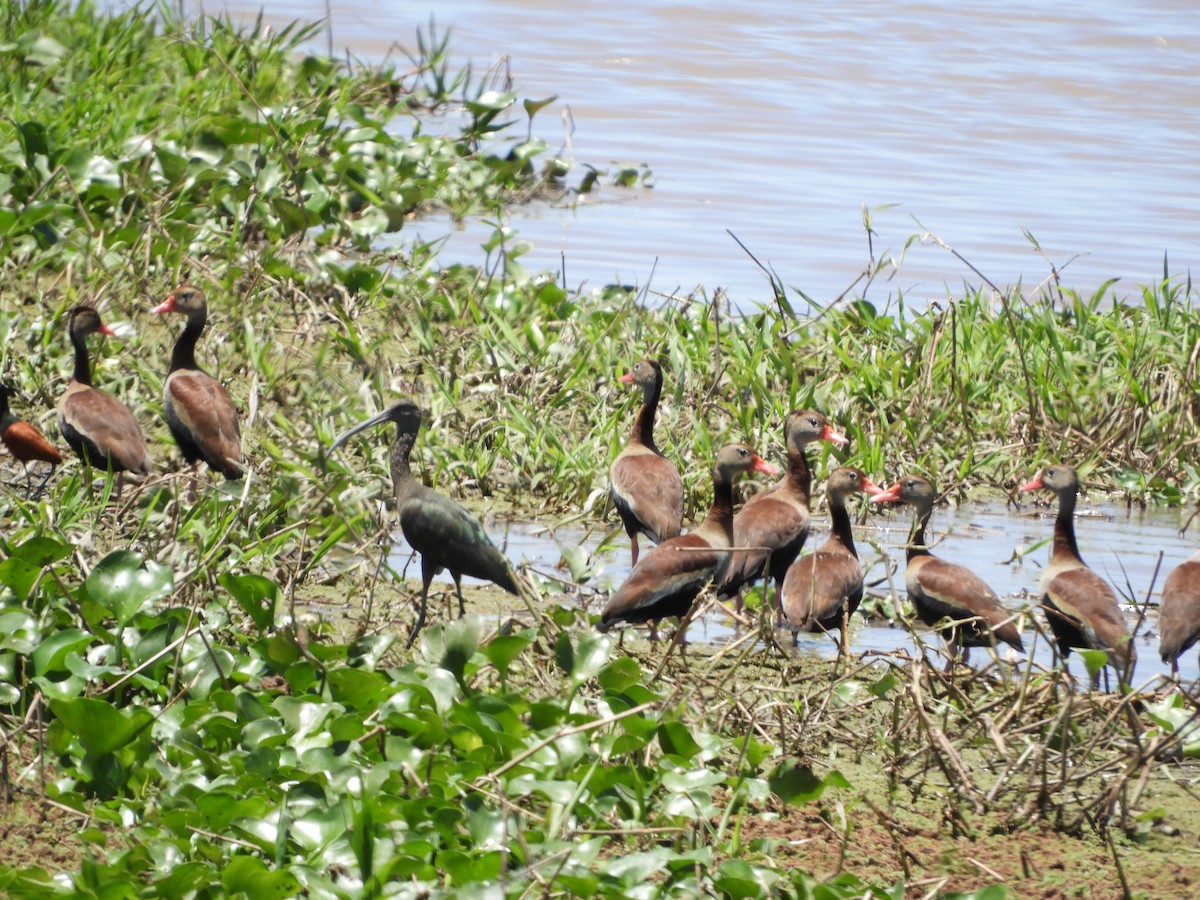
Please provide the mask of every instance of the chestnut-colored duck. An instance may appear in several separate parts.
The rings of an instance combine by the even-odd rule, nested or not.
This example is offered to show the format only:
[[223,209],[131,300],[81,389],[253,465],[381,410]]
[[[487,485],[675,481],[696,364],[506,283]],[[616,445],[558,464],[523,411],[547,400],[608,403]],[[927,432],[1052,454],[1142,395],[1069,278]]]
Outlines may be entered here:
[[920,475],[907,475],[887,489],[871,498],[871,503],[900,502],[913,506],[914,518],[906,552],[905,584],[918,616],[925,625],[932,627],[950,620],[941,633],[949,644],[948,670],[952,667],[961,645],[964,664],[971,646],[994,646],[1001,641],[1024,653],[1021,636],[1009,613],[1001,604],[997,595],[980,577],[963,566],[933,556],[926,544],[926,529],[938,494],[930,481]]
[[1159,615],[1160,653],[1163,662],[1170,664],[1173,676],[1178,677],[1178,659],[1200,640],[1200,552],[1197,553],[1174,569],[1168,577],[1163,589]]
[[684,494],[683,483],[677,466],[661,454],[654,441],[653,432],[656,413],[663,382],[662,367],[654,360],[644,359],[636,362],[631,371],[619,379],[622,383],[635,384],[642,389],[643,402],[626,445],[612,463],[610,469],[610,496],[623,522],[631,541],[632,566],[636,566],[639,559],[638,534],[643,534],[656,544],[679,535],[682,529]]
[[[9,407],[9,398],[16,395],[16,391],[8,385],[0,383],[0,438],[12,456],[22,463],[25,473],[28,496],[32,498],[39,495],[62,460],[60,453],[34,425],[18,419]],[[29,472],[28,463],[41,460],[50,464],[49,471],[37,487],[33,488]]]
[[58,405],[58,424],[64,439],[85,465],[108,469],[115,473],[129,472],[141,476],[149,476],[151,469],[149,452],[141,429],[129,408],[111,395],[92,386],[86,339],[91,333],[114,334],[102,321],[96,309],[81,305],[70,312],[68,322],[68,333],[74,349],[75,362],[73,376]]
[[1080,557],[1074,529],[1074,512],[1079,485],[1077,473],[1071,466],[1057,464],[1046,467],[1032,480],[1021,487],[1022,491],[1048,489],[1056,493],[1058,505],[1050,560],[1039,582],[1042,593],[1042,606],[1065,662],[1072,648],[1108,650],[1109,661],[1124,680],[1131,676],[1136,658],[1135,649],[1116,597],[1108,583],[1086,565]]
[[400,526],[407,541],[421,556],[422,589],[417,619],[408,639],[410,647],[425,622],[428,590],[434,576],[444,569],[450,571],[458,597],[460,616],[466,612],[461,587],[461,576],[466,575],[489,581],[515,595],[521,595],[521,584],[506,558],[491,541],[478,519],[454,501],[421,483],[411,473],[409,457],[422,421],[420,409],[410,400],[404,399],[346,431],[336,439],[331,448],[335,449],[359,432],[385,422],[394,422],[398,428],[390,450],[390,464]]
[[195,355],[196,344],[207,322],[207,305],[203,293],[194,286],[182,284],[151,312],[155,314],[179,313],[187,316],[186,326],[173,348],[169,372],[164,384],[164,408],[167,424],[186,461],[192,468],[192,487],[194,491],[197,464],[202,460],[212,469],[228,479],[240,479],[243,474],[240,428],[236,409],[225,387],[198,366]]
[[777,468],[762,460],[754,450],[740,443],[724,446],[718,453],[713,472],[713,501],[703,522],[687,534],[667,539],[647,553],[634,568],[627,580],[611,597],[604,610],[598,628],[606,630],[621,622],[641,623],[671,616],[684,618],[701,591],[715,576],[733,541],[733,482],[743,473],[755,471],[770,475],[778,473]]
[[782,587],[782,602],[787,627],[791,628],[798,642],[798,631],[826,632],[838,627],[840,633],[839,652],[844,659],[848,656],[848,620],[860,603],[863,591],[864,571],[858,559],[853,538],[851,520],[846,508],[846,499],[858,492],[876,494],[882,491],[859,468],[839,467],[830,474],[826,488],[826,495],[831,517],[831,535],[815,552],[798,558],[787,571]]
[[810,531],[810,497],[812,474],[806,451],[807,445],[823,439],[843,446],[848,440],[833,428],[822,414],[809,410],[792,410],[785,419],[784,432],[789,466],[782,479],[766,490],[752,496],[733,519],[734,546],[764,548],[753,550],[737,550],[732,553],[720,582],[718,595],[725,598],[737,595],[737,608],[741,610],[741,588],[763,576],[764,566],[768,567],[768,581],[774,579],[777,625],[782,623],[781,586],[787,571],[798,555]]

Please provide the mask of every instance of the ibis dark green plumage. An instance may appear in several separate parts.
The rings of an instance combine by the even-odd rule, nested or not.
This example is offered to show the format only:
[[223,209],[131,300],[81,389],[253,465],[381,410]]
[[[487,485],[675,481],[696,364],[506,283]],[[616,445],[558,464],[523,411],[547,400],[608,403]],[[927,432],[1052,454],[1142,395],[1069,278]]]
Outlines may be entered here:
[[405,399],[351,428],[336,439],[331,449],[336,449],[356,433],[386,422],[396,423],[397,431],[390,450],[391,471],[400,526],[407,541],[421,556],[422,588],[418,616],[408,641],[410,646],[424,624],[429,586],[434,576],[443,569],[449,571],[455,584],[461,617],[465,610],[460,581],[462,574],[489,581],[513,594],[521,596],[521,585],[508,560],[491,541],[480,522],[456,502],[424,485],[411,474],[409,457],[422,421],[420,409],[412,401]]

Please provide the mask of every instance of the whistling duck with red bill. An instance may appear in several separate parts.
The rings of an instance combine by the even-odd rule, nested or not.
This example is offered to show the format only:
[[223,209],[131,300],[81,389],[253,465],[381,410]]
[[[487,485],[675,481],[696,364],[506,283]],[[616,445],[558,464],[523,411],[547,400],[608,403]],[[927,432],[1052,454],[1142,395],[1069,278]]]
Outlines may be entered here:
[[174,345],[169,372],[164,384],[164,407],[167,424],[186,461],[192,468],[192,488],[194,492],[197,464],[202,460],[212,469],[228,479],[240,479],[243,474],[240,427],[236,408],[224,386],[200,368],[195,357],[196,344],[207,323],[207,305],[203,293],[193,285],[184,284],[179,286],[159,305],[151,311],[155,314],[176,313],[185,315],[187,319],[184,330]]
[[788,467],[782,479],[771,487],[752,496],[733,519],[733,546],[740,548],[732,553],[719,581],[719,597],[737,596],[737,609],[741,611],[741,588],[766,574],[766,581],[774,580],[777,625],[782,624],[781,586],[787,571],[798,555],[810,531],[810,497],[812,474],[805,448],[811,443],[822,440],[844,445],[848,440],[830,425],[823,414],[809,410],[793,410],[785,419],[784,430]]
[[1163,589],[1159,615],[1160,653],[1163,662],[1170,665],[1173,676],[1178,677],[1179,670],[1178,659],[1200,640],[1200,552],[1197,553],[1174,569],[1168,577]]
[[621,622],[641,623],[671,616],[683,618],[687,615],[700,592],[715,576],[733,541],[733,482],[742,474],[753,471],[773,475],[779,470],[760,458],[755,451],[745,445],[731,444],[722,448],[717,455],[713,475],[713,501],[703,522],[687,534],[667,539],[647,553],[634,568],[627,580],[611,597],[602,613],[599,628],[605,631]]
[[[1079,553],[1074,526],[1074,513],[1079,485],[1078,475],[1073,467],[1058,464],[1045,467],[1035,478],[1021,487],[1022,491],[1046,489],[1055,493],[1058,505],[1050,560],[1040,579],[1042,606],[1065,664],[1072,648],[1106,650],[1110,662],[1124,681],[1130,678],[1136,658],[1134,646],[1114,592],[1107,582],[1085,565]],[[1098,682],[1098,671],[1093,682]]]
[[[0,439],[13,457],[23,464],[27,485],[27,495],[32,498],[39,495],[62,460],[60,453],[35,426],[19,419],[10,409],[9,399],[17,394],[14,388],[6,384],[0,384]],[[51,468],[35,490],[32,485],[28,464],[37,461],[48,462]]]
[[679,535],[682,529],[684,493],[683,483],[677,466],[663,455],[656,446],[653,434],[655,419],[663,382],[662,367],[654,360],[644,359],[636,362],[631,371],[620,378],[621,383],[637,385],[642,390],[643,402],[626,445],[612,463],[610,469],[610,497],[621,518],[631,542],[632,565],[636,566],[639,559],[638,535],[643,534],[656,544]]
[[522,583],[503,554],[492,543],[480,522],[459,504],[421,483],[411,474],[410,455],[422,421],[420,409],[412,401],[404,399],[348,430],[337,438],[330,449],[336,449],[354,435],[376,425],[392,422],[398,427],[390,451],[390,464],[400,526],[407,542],[421,557],[422,588],[417,619],[408,639],[410,647],[425,622],[429,587],[434,576],[444,569],[449,571],[456,589],[460,616],[466,613],[461,587],[461,576],[466,575],[492,582],[509,593],[520,596]]
[[863,593],[864,571],[858,557],[853,537],[851,520],[846,508],[846,500],[855,493],[878,494],[881,490],[860,469],[850,466],[837,468],[830,475],[825,489],[831,518],[831,535],[814,553],[799,557],[785,574],[781,595],[787,625],[798,639],[799,631],[826,632],[836,627],[840,630],[839,655],[848,659],[848,620],[860,603]]
[[1001,641],[1024,653],[1022,639],[1011,614],[1001,604],[998,596],[980,577],[963,566],[935,557],[926,545],[926,530],[937,496],[934,484],[920,475],[907,475],[871,499],[872,503],[899,502],[913,506],[914,518],[906,552],[905,584],[918,616],[925,625],[932,627],[943,626],[941,633],[949,645],[948,671],[953,666],[960,646],[965,664],[971,646],[996,646],[996,641]]
[[129,408],[111,395],[93,387],[86,342],[87,337],[94,333],[113,335],[113,331],[104,325],[97,311],[89,306],[80,306],[70,312],[68,322],[68,333],[74,349],[75,364],[73,376],[58,406],[58,422],[63,438],[87,467],[94,466],[118,473],[128,472],[140,476],[149,476],[151,468],[149,453],[142,431]]

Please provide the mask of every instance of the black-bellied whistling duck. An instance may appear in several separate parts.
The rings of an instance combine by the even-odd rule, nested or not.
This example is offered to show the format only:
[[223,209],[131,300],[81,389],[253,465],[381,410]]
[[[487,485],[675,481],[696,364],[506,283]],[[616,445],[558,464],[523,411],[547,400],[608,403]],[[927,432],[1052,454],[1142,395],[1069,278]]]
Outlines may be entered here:
[[684,493],[683,483],[677,466],[658,451],[653,435],[655,418],[663,381],[662,367],[654,360],[644,359],[636,362],[631,371],[619,379],[622,383],[635,384],[642,389],[643,402],[626,445],[610,466],[610,496],[623,522],[631,541],[632,565],[636,566],[639,558],[638,533],[644,534],[656,544],[679,535],[682,528]]
[[[91,333],[114,334],[103,322],[96,310],[87,306],[80,306],[71,311],[68,322],[68,333],[74,349],[75,364],[72,379],[58,405],[58,424],[64,439],[85,465],[108,469],[115,473],[129,472],[136,475],[148,476],[151,470],[149,453],[142,431],[129,408],[111,395],[92,386],[86,339]],[[118,493],[122,483],[118,479]]]
[[810,531],[810,496],[812,477],[806,451],[807,444],[823,440],[845,445],[848,439],[833,429],[823,414],[807,410],[792,410],[785,419],[784,432],[789,466],[782,479],[770,488],[752,496],[734,518],[734,546],[763,549],[733,551],[723,572],[718,592],[721,597],[738,596],[737,606],[740,612],[742,587],[763,575],[764,566],[769,563],[767,579],[775,581],[775,602],[778,624],[782,623],[781,586],[788,569],[799,553]]
[[914,520],[907,547],[905,582],[908,594],[922,622],[931,628],[948,620],[950,624],[941,631],[949,646],[948,671],[953,665],[960,645],[965,664],[971,646],[995,646],[998,639],[1024,653],[1021,636],[1009,613],[1001,604],[997,595],[980,577],[963,566],[932,556],[926,544],[926,530],[937,495],[933,483],[919,475],[908,475],[872,498],[871,503],[899,501],[914,507]]
[[787,625],[798,639],[798,631],[825,632],[837,627],[840,631],[839,652],[843,659],[848,658],[848,620],[860,603],[863,591],[864,572],[854,544],[851,520],[845,505],[848,498],[856,492],[875,494],[881,491],[860,469],[848,466],[835,469],[828,477],[826,495],[831,517],[831,534],[824,544],[813,553],[801,557],[794,562],[785,575],[781,595]]
[[197,466],[200,460],[228,479],[240,479],[243,474],[240,428],[236,409],[226,389],[215,379],[202,370],[196,362],[195,347],[207,321],[207,305],[203,293],[193,285],[181,284],[159,305],[152,310],[153,314],[176,313],[187,315],[186,326],[173,348],[169,372],[164,384],[164,407],[167,424],[186,461],[192,468],[192,490],[194,494]]
[[[28,497],[38,496],[62,460],[60,453],[35,426],[19,419],[10,411],[9,398],[17,393],[7,384],[0,384],[0,438],[13,457],[22,463],[26,475]],[[50,469],[37,488],[33,489],[28,467],[28,462],[41,461],[50,463]]]
[[740,474],[752,471],[775,474],[778,470],[760,458],[756,452],[745,445],[732,444],[724,447],[718,453],[713,472],[714,499],[703,522],[687,534],[667,539],[647,553],[634,568],[627,580],[610,598],[604,610],[598,628],[607,630],[620,622],[639,623],[657,620],[668,616],[685,617],[701,591],[713,578],[732,544],[733,534],[733,483]]
[[1130,679],[1136,658],[1135,649],[1115,594],[1107,582],[1085,565],[1079,553],[1074,526],[1074,512],[1079,485],[1077,472],[1068,465],[1057,464],[1046,467],[1032,480],[1021,487],[1022,491],[1048,489],[1056,493],[1058,504],[1050,560],[1040,579],[1042,606],[1064,662],[1072,648],[1107,650],[1110,664],[1116,668],[1122,681]]
[[480,522],[456,502],[424,485],[411,474],[410,455],[422,421],[420,409],[410,400],[404,399],[346,431],[336,439],[331,448],[335,449],[360,431],[387,422],[394,422],[398,428],[390,450],[390,464],[400,526],[409,545],[421,555],[422,589],[417,619],[408,639],[410,647],[425,622],[428,590],[434,576],[443,569],[450,571],[457,593],[460,616],[466,612],[461,587],[461,575],[467,575],[492,582],[512,594],[521,595],[521,584],[505,556],[492,543]]
[[1178,677],[1178,658],[1200,640],[1200,552],[1197,553],[1174,569],[1168,577],[1163,589],[1159,615],[1160,652],[1163,663],[1170,664],[1173,676]]

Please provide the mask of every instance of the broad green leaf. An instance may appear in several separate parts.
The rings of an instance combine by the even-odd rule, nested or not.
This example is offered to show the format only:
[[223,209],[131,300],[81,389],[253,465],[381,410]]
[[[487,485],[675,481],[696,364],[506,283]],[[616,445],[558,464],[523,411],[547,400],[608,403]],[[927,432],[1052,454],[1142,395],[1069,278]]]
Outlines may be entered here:
[[238,575],[223,572],[218,578],[219,583],[231,594],[239,606],[250,618],[260,633],[268,630],[275,625],[275,613],[279,595],[279,588],[273,581],[261,575],[255,574],[244,574]]
[[69,700],[54,700],[50,702],[51,710],[79,740],[89,755],[96,757],[111,753],[132,741],[145,729],[151,725],[154,717],[151,712],[142,707],[128,707],[120,711],[107,701],[84,697],[79,697]]
[[78,652],[89,645],[94,639],[90,633],[71,628],[56,632],[41,642],[33,652],[34,672],[38,675],[46,675],[47,673],[65,670],[65,656]]
[[117,550],[106,555],[92,570],[85,583],[89,598],[112,612],[122,626],[131,621],[134,615],[173,591],[173,574],[171,570],[145,558],[141,553],[133,550]]

